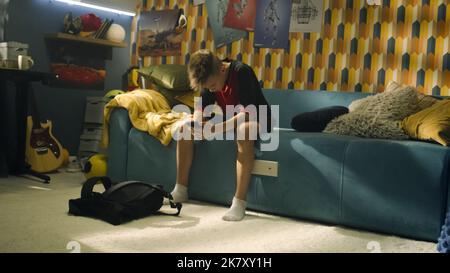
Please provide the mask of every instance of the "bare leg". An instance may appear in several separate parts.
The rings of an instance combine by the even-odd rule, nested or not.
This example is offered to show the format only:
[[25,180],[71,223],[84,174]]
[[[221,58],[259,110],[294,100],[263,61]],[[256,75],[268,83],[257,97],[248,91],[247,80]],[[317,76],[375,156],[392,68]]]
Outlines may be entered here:
[[254,153],[254,141],[249,132],[257,132],[258,126],[256,122],[247,122],[239,126],[238,131],[245,132],[245,140],[237,140],[238,148],[236,166],[236,175],[237,179],[236,192],[230,208],[224,216],[222,220],[231,221],[239,221],[243,219],[245,215],[246,201],[246,197],[251,178],[251,173],[253,169],[255,160]]
[[188,192],[189,174],[192,164],[194,149],[194,141],[181,139],[177,142],[176,161],[177,172],[176,179],[176,183],[175,187],[171,193],[172,197],[175,202],[184,202],[188,200]]
[[237,186],[235,196],[237,198],[245,201],[249,184],[250,183],[251,173],[253,169],[255,160],[254,155],[254,140],[242,140],[238,141],[237,140],[238,146],[237,159],[236,164],[237,182]]
[[194,140],[179,140],[177,143],[176,160],[177,174],[176,179],[176,183],[188,187],[188,182],[189,174],[193,159],[194,147]]

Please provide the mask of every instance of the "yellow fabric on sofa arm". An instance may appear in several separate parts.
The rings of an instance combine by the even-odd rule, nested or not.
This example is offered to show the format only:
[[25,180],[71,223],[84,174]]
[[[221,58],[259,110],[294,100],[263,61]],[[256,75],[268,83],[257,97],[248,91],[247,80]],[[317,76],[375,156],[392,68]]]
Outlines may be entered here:
[[180,113],[172,111],[163,95],[156,91],[152,90],[139,89],[128,93],[116,96],[105,106],[104,113],[104,127],[102,135],[102,146],[106,148],[109,143],[109,121],[112,110],[118,107],[127,109],[129,114],[130,121],[135,128],[141,131],[147,132],[159,140],[162,144],[167,146],[172,141],[172,135],[171,128],[174,123],[189,116],[187,113]]
[[406,118],[402,122],[402,127],[411,138],[422,140],[433,140],[445,146],[450,146],[450,100],[443,100],[435,103],[432,106]]

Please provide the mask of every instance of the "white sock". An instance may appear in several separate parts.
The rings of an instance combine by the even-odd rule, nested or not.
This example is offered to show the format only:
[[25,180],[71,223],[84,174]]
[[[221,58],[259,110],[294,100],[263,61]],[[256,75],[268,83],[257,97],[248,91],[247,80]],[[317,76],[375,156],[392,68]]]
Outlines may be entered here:
[[246,201],[238,199],[239,198],[234,197],[230,208],[227,212],[222,218],[223,220],[228,221],[239,221],[243,219],[245,215],[246,205]]
[[175,187],[171,193],[174,202],[179,203],[180,203],[188,201],[188,188],[185,186],[177,183],[175,186]]

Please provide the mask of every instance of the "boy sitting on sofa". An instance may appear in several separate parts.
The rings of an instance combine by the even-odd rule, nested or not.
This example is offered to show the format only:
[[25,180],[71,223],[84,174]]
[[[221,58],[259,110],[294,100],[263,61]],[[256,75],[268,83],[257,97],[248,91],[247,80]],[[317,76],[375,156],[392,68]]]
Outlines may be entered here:
[[[188,65],[188,72],[192,89],[201,90],[201,100],[196,102],[195,109],[193,117],[181,126],[179,130],[180,134],[187,133],[188,137],[181,137],[177,142],[176,162],[177,166],[176,185],[171,194],[176,202],[184,202],[188,200],[188,179],[193,159],[194,145],[194,139],[211,139],[215,136],[234,131],[235,138],[237,145],[236,178],[236,191],[230,208],[222,219],[226,221],[241,221],[245,215],[247,192],[254,164],[254,145],[260,134],[271,130],[271,111],[263,94],[257,78],[251,67],[239,61],[225,59],[221,61],[213,52],[206,50],[200,50],[193,54]],[[218,116],[208,119],[211,115],[211,107],[216,103],[226,118],[226,120],[217,121]],[[267,111],[260,111],[266,106]],[[198,128],[205,128],[202,130],[195,130]]]

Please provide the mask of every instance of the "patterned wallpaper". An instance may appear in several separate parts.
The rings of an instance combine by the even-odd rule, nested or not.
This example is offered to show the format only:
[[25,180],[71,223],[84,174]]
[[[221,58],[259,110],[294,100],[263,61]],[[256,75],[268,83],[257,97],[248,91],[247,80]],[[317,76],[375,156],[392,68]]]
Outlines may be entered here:
[[[188,19],[188,27],[182,47],[182,56],[150,57],[139,60],[135,53],[136,45],[132,47],[132,63],[146,66],[166,63],[186,64],[191,54],[201,48],[213,49],[221,56],[240,60],[252,66],[261,83],[264,88],[366,92],[378,92],[384,90],[384,86],[391,80],[415,86],[423,93],[450,96],[450,0],[382,0],[382,6],[375,7],[366,5],[365,0],[324,0],[324,13],[321,33],[290,33],[289,50],[258,48],[253,47],[254,32],[250,32],[247,38],[217,49],[215,49],[211,30],[208,26],[206,5],[194,6],[192,0],[143,0],[140,9],[152,9],[183,8]],[[132,28],[132,41],[136,42],[136,31],[137,21],[135,17]]]

